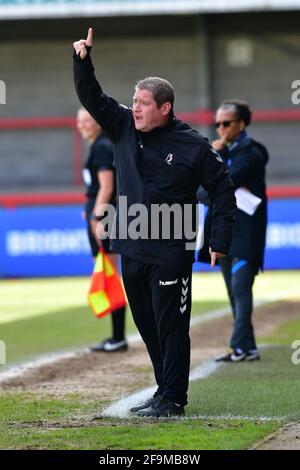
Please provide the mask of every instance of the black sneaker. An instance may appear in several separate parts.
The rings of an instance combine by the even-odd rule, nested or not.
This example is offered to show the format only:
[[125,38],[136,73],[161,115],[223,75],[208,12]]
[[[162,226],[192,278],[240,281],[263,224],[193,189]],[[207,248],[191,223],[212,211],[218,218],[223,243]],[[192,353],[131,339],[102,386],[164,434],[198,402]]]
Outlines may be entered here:
[[111,339],[107,339],[102,342],[90,347],[91,352],[115,352],[124,351],[128,349],[128,344],[126,340],[125,339],[120,341],[112,338]]
[[258,350],[250,350],[252,351],[248,351],[246,354],[245,360],[248,361],[253,361],[260,360],[260,355]]
[[216,362],[240,362],[245,360],[248,354],[241,350],[232,349],[230,352],[224,355],[220,356],[215,359]]
[[139,405],[135,406],[131,408],[130,409],[131,412],[136,412],[146,408],[148,408],[154,405],[160,398],[160,396],[158,395],[156,396],[154,396],[148,399],[143,403]]
[[163,398],[158,399],[153,405],[147,408],[144,408],[138,411],[137,414],[140,417],[151,417],[155,418],[164,417],[176,417],[184,415],[184,406],[175,403]]

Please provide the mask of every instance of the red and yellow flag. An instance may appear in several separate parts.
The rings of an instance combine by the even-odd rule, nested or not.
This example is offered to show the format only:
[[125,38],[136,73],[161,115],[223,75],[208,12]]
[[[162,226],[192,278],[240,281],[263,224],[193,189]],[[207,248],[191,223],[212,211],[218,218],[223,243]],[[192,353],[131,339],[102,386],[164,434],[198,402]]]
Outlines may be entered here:
[[109,313],[126,305],[127,303],[126,296],[121,281],[108,256],[101,248],[96,258],[96,259],[88,295],[88,303],[94,314],[99,318],[104,316]]

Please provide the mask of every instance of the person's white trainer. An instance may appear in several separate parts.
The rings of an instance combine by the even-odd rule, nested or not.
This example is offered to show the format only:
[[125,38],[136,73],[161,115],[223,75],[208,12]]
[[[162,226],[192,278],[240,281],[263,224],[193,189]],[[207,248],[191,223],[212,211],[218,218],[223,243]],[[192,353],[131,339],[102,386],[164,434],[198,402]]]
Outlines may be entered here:
[[89,348],[93,352],[113,352],[124,351],[128,349],[128,344],[126,340],[125,339],[120,341],[112,338],[108,339]]

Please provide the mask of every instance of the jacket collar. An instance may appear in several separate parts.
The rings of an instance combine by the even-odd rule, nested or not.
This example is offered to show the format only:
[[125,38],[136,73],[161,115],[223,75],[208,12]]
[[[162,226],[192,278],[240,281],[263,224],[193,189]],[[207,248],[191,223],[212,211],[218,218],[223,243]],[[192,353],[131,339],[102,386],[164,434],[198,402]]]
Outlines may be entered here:
[[235,150],[244,140],[248,138],[246,131],[242,131],[239,135],[233,142],[228,145],[228,151],[231,152]]
[[166,133],[174,129],[176,125],[176,121],[177,121],[174,115],[171,115],[168,121],[165,126],[155,128],[149,132],[142,132],[138,131],[139,138],[143,143],[144,144],[160,137]]

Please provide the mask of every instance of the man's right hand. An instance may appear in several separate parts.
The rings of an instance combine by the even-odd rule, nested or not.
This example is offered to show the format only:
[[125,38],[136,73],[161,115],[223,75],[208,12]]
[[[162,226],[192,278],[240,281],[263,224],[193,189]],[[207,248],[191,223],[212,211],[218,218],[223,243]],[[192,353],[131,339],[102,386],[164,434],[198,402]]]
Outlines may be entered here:
[[91,28],[90,27],[88,31],[87,37],[86,39],[82,39],[73,43],[73,46],[75,50],[77,55],[80,55],[80,58],[83,59],[87,56],[87,51],[86,46],[90,46],[90,48],[93,44],[93,29]]
[[211,268],[213,269],[215,266],[217,259],[219,259],[225,257],[226,255],[219,252],[214,252],[210,246],[209,248],[209,252],[211,259]]

